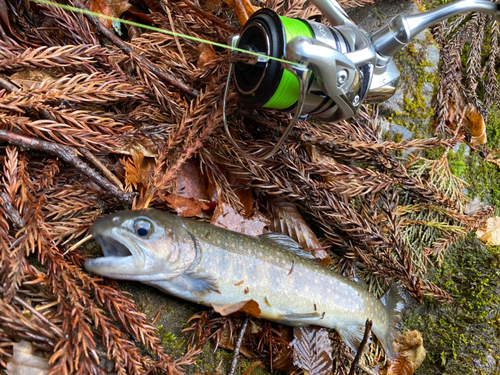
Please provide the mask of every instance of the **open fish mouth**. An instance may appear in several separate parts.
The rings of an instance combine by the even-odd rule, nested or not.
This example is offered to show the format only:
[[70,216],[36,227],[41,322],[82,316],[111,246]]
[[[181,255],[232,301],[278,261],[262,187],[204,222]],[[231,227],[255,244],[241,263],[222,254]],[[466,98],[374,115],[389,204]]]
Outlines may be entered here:
[[104,234],[98,234],[94,233],[94,237],[101,247],[104,254],[102,257],[85,261],[84,265],[87,270],[100,275],[120,279],[135,279],[139,275],[144,275],[146,263],[145,255],[139,246],[121,233],[123,235],[115,235],[111,236]]
[[94,239],[98,242],[102,249],[105,257],[128,257],[133,256],[129,248],[113,238],[104,236],[98,236]]

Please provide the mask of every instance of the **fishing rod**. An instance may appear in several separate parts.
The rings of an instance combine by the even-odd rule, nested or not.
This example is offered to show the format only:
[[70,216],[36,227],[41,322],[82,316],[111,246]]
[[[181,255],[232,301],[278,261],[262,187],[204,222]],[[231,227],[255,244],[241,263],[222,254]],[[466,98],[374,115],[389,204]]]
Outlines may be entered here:
[[[500,5],[484,0],[459,0],[428,12],[407,16],[398,15],[372,34],[368,34],[352,21],[335,0],[311,0],[329,21],[331,26],[307,20],[282,17],[270,9],[261,9],[251,16],[240,33],[229,38],[228,45],[261,55],[254,64],[239,61],[231,64],[224,97],[223,112],[224,127],[230,141],[243,156],[255,161],[263,161],[276,153],[298,120],[311,117],[328,122],[335,122],[352,117],[356,114],[363,103],[380,103],[392,97],[396,90],[400,75],[392,57],[412,40],[421,31],[447,18],[468,12],[482,12],[491,14],[500,22]],[[232,78],[240,101],[250,108],[270,108],[294,113],[292,120],[272,150],[263,156],[251,155],[241,148],[231,134],[226,117],[226,103]],[[263,55],[280,58],[287,61],[278,61],[264,57]]]
[[[232,50],[236,54],[254,55],[254,62],[239,61],[231,63],[226,85],[223,103],[223,124],[229,140],[242,155],[251,160],[260,161],[267,159],[277,152],[299,119],[311,117],[328,122],[335,122],[355,116],[363,103],[380,103],[392,97],[396,91],[400,76],[392,57],[412,40],[418,33],[443,20],[467,12],[481,12],[491,14],[500,22],[500,5],[486,0],[460,0],[440,7],[431,11],[408,16],[397,15],[386,24],[370,35],[354,23],[335,0],[312,0],[332,26],[307,20],[282,17],[269,8],[260,9],[251,16],[240,33],[229,38],[227,45],[155,27],[96,13],[49,0],[30,0],[49,6],[56,6],[69,11],[92,15],[159,32]],[[271,151],[262,156],[249,154],[239,146],[229,130],[226,113],[228,93],[233,79],[238,97],[245,106],[256,109],[271,108],[294,114],[290,123]]]

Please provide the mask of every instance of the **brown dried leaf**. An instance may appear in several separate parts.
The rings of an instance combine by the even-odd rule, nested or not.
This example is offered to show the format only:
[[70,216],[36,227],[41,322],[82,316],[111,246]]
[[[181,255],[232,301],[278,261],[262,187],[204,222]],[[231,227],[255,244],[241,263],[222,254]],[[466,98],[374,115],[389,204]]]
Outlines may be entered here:
[[481,228],[477,229],[476,234],[479,239],[484,242],[494,246],[500,246],[500,217],[496,217],[491,217],[486,220],[486,224]]
[[212,305],[215,311],[223,316],[226,316],[234,313],[239,312],[247,313],[255,317],[260,319],[261,314],[261,310],[258,303],[252,299],[248,300],[239,302],[238,303],[230,304],[222,306],[220,305]]
[[225,0],[228,4],[234,11],[238,18],[238,20],[241,26],[244,26],[248,20],[249,17],[253,15],[253,13],[260,9],[260,8],[253,5],[250,0]]
[[22,341],[13,345],[13,355],[11,360],[7,365],[7,373],[10,375],[47,375],[51,367],[49,364],[47,359],[34,355],[33,345],[29,341],[22,340]]
[[392,362],[389,369],[387,373],[387,375],[413,375],[414,372],[412,364],[407,360],[401,356],[399,356]]
[[396,349],[402,357],[411,363],[413,370],[417,370],[422,364],[425,359],[426,355],[426,351],[423,345],[423,339],[421,333],[415,330],[413,331],[408,331],[404,336],[400,338],[395,340],[397,345]]
[[327,252],[323,249],[321,244],[314,233],[307,224],[294,203],[278,199],[269,200],[269,208],[272,214],[271,222],[268,227],[270,231],[282,233],[292,238],[305,250],[316,249],[311,251],[315,258],[319,259],[322,265],[327,266],[331,263],[331,259]]
[[10,78],[11,81],[20,87],[28,89],[34,87],[39,87],[41,82],[47,80],[51,80],[51,81],[55,80],[54,76],[47,70],[37,69],[32,70],[22,70],[11,75]]
[[205,190],[202,184],[203,180],[200,169],[199,164],[195,159],[191,159],[182,164],[178,172],[176,187],[176,195],[186,198],[191,198],[197,200],[205,198],[203,191]]
[[471,140],[471,145],[474,146],[486,143],[487,142],[486,133],[486,125],[482,116],[477,109],[471,106],[470,105],[467,109],[465,116],[464,123],[467,127],[472,137]]
[[176,210],[179,215],[185,217],[192,217],[197,215],[203,210],[209,209],[209,206],[204,203],[197,200],[191,198],[187,198],[174,194],[170,194],[164,198],[170,207]]
[[132,155],[136,153],[142,154],[144,156],[153,158],[158,156],[157,151],[158,151],[157,146],[153,141],[146,139],[141,139],[141,143],[134,141],[129,142],[121,148],[116,148],[113,150],[115,153],[122,154]]
[[233,209],[230,205],[221,201],[215,210],[211,222],[211,224],[215,225],[234,231],[249,235],[257,236],[264,233],[264,227],[268,225],[269,222],[267,218],[259,212],[249,218],[244,217]]
[[294,327],[294,340],[290,343],[294,350],[293,354],[294,364],[301,368],[310,375],[326,375],[330,373],[333,365],[332,352],[332,347],[327,328],[312,327]]
[[197,49],[200,54],[197,63],[197,68],[202,69],[203,69],[206,64],[214,60],[216,56],[214,48],[210,45],[205,43],[201,43],[197,48]]
[[[131,7],[127,0],[93,0],[89,7],[91,11],[104,15],[119,18],[121,14]],[[112,22],[110,19],[99,17],[99,19],[103,25],[107,28],[111,28]]]

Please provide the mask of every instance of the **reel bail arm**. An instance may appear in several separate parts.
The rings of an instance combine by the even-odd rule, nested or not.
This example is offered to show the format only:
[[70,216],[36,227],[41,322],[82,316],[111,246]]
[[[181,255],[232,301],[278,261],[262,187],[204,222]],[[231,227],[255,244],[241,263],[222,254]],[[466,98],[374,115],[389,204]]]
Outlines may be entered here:
[[[310,71],[307,67],[303,65],[282,63],[283,67],[293,74],[299,80],[299,96],[297,105],[297,109],[290,123],[278,141],[270,152],[262,156],[253,155],[248,153],[241,148],[231,134],[227,121],[226,111],[227,99],[229,91],[233,68],[233,63],[230,67],[226,84],[223,102],[223,120],[224,128],[229,140],[238,151],[244,156],[249,159],[257,162],[266,160],[275,154],[279,149],[295,125],[299,118],[306,118],[307,116],[301,116],[302,111],[307,91],[307,85],[310,75]],[[237,42],[238,37],[236,36],[228,41],[234,46]]]

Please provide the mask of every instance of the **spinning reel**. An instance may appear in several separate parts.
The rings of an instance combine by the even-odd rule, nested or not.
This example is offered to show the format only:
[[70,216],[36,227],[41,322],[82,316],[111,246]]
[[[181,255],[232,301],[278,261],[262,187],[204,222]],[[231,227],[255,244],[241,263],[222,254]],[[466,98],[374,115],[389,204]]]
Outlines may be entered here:
[[[388,23],[370,35],[355,25],[335,0],[311,0],[326,17],[332,26],[306,20],[282,17],[270,9],[261,9],[252,15],[240,34],[228,38],[231,46],[277,58],[283,58],[291,63],[281,62],[260,56],[255,64],[240,62],[231,64],[226,87],[223,107],[223,119],[226,132],[233,145],[246,157],[256,161],[264,160],[276,153],[299,118],[309,116],[328,122],[338,121],[355,116],[362,103],[381,103],[395,94],[400,75],[392,57],[412,40],[418,33],[440,21],[465,12],[481,12],[490,13],[500,21],[500,5],[484,0],[460,0],[425,13],[408,16],[396,16]],[[229,131],[226,116],[226,102],[232,77],[239,99],[249,108],[271,108],[294,113],[293,119],[271,152],[263,156],[257,157],[249,154],[240,148]]]

